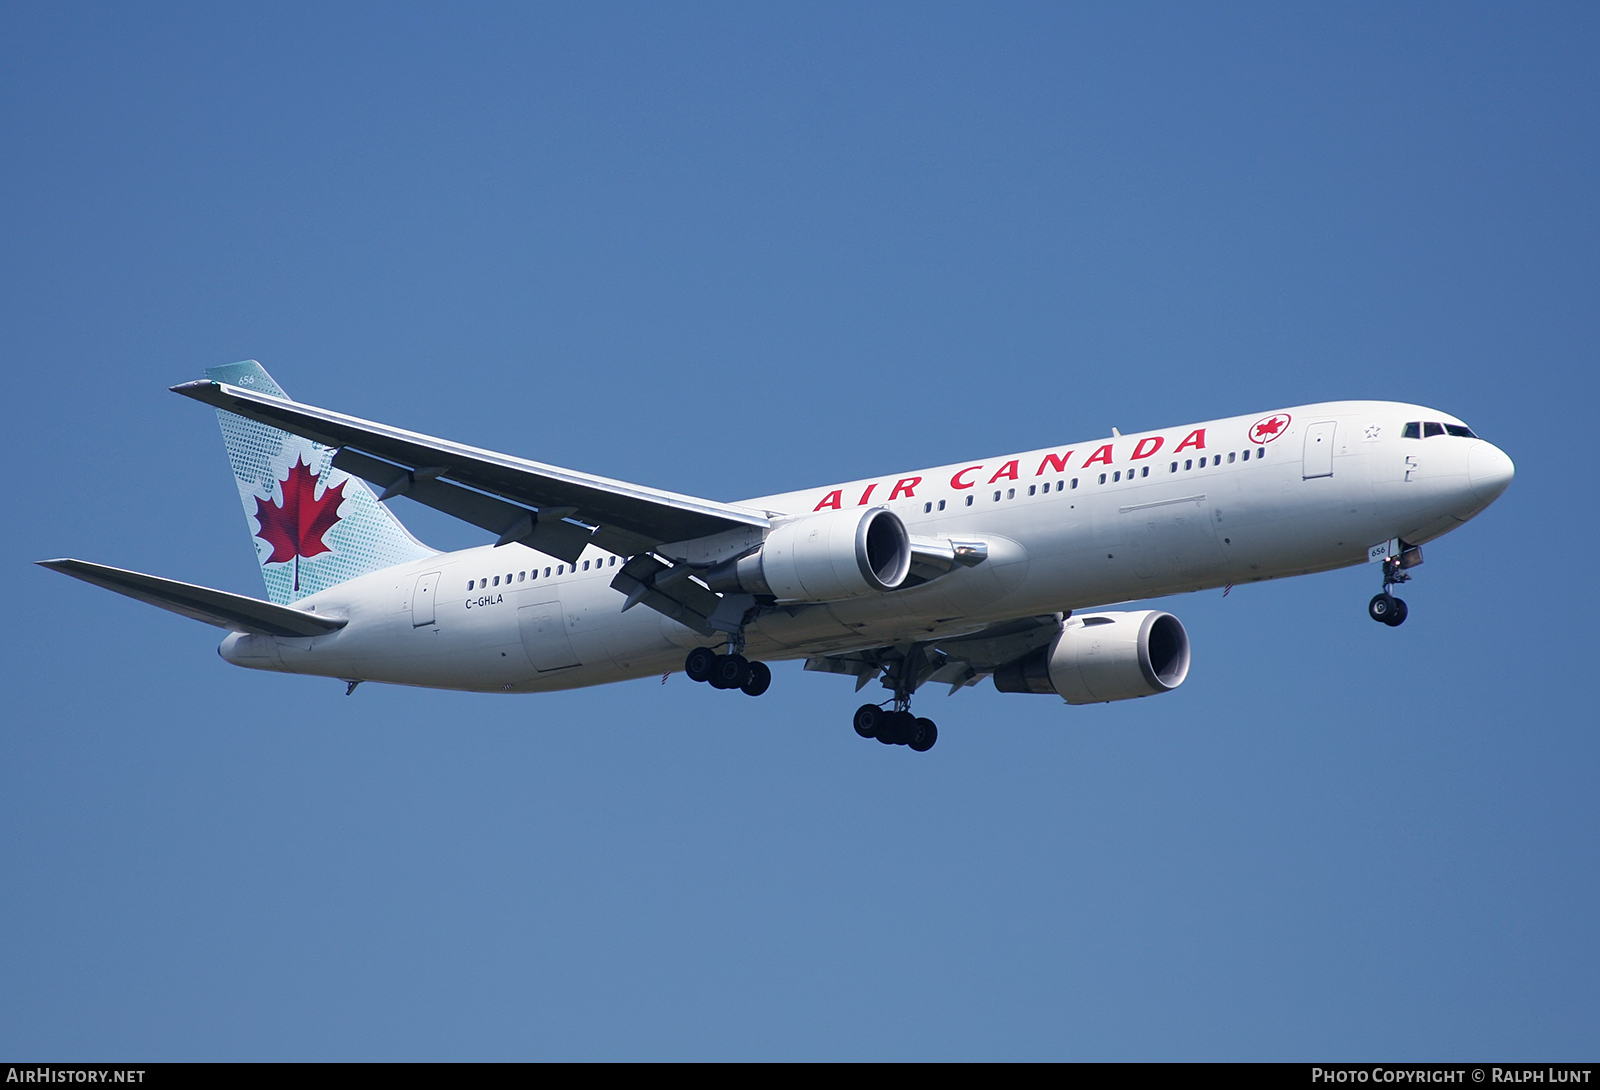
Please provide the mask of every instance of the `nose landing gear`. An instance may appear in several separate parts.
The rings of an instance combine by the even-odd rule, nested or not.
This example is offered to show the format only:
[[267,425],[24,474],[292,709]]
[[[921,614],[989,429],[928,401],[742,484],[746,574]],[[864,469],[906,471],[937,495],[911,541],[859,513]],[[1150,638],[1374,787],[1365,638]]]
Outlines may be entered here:
[[720,655],[705,647],[698,647],[690,651],[685,661],[684,672],[692,681],[709,683],[714,688],[725,690],[739,690],[750,696],[760,696],[769,688],[772,676],[769,666],[760,662],[752,662],[736,652]]
[[1387,557],[1383,562],[1383,590],[1369,601],[1368,612],[1372,619],[1395,628],[1405,622],[1409,610],[1404,600],[1394,596],[1390,590],[1394,586],[1408,581],[1412,578],[1404,569],[1415,566],[1422,562],[1421,549],[1415,546],[1407,546],[1401,542],[1401,555]]

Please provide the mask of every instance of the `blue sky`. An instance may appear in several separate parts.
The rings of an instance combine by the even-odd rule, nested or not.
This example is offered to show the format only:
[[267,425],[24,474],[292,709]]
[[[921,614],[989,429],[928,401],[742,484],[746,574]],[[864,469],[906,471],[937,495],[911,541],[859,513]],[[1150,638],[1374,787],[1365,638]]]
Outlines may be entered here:
[[[618,6],[17,6],[0,8],[0,326],[11,470],[3,476],[4,718],[0,723],[0,1054],[52,1059],[869,1058],[1590,1059],[1600,1039],[1593,561],[1600,17],[1583,5]],[[1191,679],[1170,696],[1090,709],[981,689],[918,698],[942,726],[939,748],[922,757],[854,737],[850,682],[783,665],[759,702],[671,679],[523,699],[415,691],[243,672],[216,657],[217,632],[31,566],[67,554],[257,595],[263,591],[212,415],[165,388],[239,358],[258,358],[296,398],[509,452],[711,498],[733,498],[1333,397],[1412,399],[1459,415],[1518,461],[1517,482],[1482,518],[1427,549],[1401,630],[1369,622],[1370,568],[1170,600],[1196,643]],[[482,543],[477,530],[401,505],[408,526],[439,548]]]

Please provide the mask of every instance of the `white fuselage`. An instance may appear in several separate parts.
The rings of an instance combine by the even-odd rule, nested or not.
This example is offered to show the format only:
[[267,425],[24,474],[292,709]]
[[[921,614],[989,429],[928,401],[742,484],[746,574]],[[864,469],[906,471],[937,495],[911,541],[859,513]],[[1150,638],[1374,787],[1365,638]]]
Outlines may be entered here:
[[[742,505],[790,518],[838,508],[888,506],[917,538],[983,541],[989,558],[920,586],[841,602],[782,607],[745,628],[745,655],[768,662],[946,637],[1012,619],[1362,564],[1370,547],[1398,538],[1418,545],[1454,529],[1490,504],[1511,480],[1511,460],[1484,440],[1451,436],[1405,439],[1401,428],[1410,421],[1460,422],[1436,410],[1398,403],[1355,401],[1304,406],[950,465],[749,500]],[[358,578],[298,602],[297,607],[349,619],[340,631],[308,639],[230,634],[219,650],[228,661],[260,669],[474,691],[529,692],[581,687],[677,670],[691,646],[719,644],[642,605],[623,612],[625,596],[609,586],[622,560],[593,547],[574,566],[516,544],[440,554]],[[1252,429],[1288,417],[1264,442],[1251,440]]]

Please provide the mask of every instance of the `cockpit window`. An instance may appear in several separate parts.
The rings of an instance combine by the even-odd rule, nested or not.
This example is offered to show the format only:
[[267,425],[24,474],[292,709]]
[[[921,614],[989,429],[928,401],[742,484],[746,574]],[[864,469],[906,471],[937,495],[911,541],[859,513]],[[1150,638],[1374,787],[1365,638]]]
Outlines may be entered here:
[[1446,435],[1465,438],[1478,438],[1467,426],[1454,424],[1444,424],[1437,422],[1408,422],[1403,427],[1402,438],[1416,439]]

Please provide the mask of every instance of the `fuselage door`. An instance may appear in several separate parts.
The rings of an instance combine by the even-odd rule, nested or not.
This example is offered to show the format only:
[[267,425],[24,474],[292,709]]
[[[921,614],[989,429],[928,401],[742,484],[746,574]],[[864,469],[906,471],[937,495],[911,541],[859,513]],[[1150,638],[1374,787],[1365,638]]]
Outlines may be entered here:
[[413,625],[417,627],[433,624],[435,620],[435,602],[441,572],[429,572],[418,577],[412,601]]
[[559,600],[522,606],[518,610],[518,620],[522,641],[528,658],[536,670],[543,672],[579,665],[566,630],[563,608]]
[[1303,479],[1333,476],[1333,458],[1336,421],[1309,424],[1306,433],[1303,458]]

